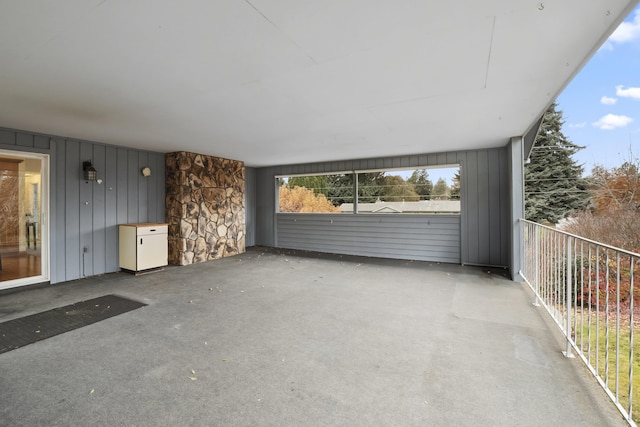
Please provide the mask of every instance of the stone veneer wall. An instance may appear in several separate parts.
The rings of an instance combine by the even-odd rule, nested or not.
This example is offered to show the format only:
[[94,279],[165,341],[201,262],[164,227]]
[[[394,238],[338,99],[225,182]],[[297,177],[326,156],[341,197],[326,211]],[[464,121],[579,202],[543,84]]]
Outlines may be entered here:
[[175,152],[166,155],[166,205],[167,209],[169,264],[186,265],[243,253],[245,249],[245,218],[244,195],[245,182],[243,162],[186,152]]

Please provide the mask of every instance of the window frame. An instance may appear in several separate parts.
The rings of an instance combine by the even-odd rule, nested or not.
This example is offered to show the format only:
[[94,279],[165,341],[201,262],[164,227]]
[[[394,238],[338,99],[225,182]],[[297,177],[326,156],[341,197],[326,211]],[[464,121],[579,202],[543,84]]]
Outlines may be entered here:
[[[280,174],[275,175],[275,213],[298,214],[337,214],[342,215],[346,214],[361,215],[388,215],[388,213],[374,212],[362,212],[359,210],[360,198],[359,192],[360,186],[359,174],[376,173],[382,172],[385,175],[394,172],[410,172],[423,169],[427,170],[448,169],[456,169],[462,180],[462,164],[458,163],[448,164],[410,167],[377,168],[365,169],[343,170],[326,172],[306,173]],[[280,212],[280,180],[298,177],[330,176],[332,175],[354,175],[352,191],[351,195],[353,208],[351,211],[331,212]],[[462,212],[462,190],[460,190],[460,195],[458,199],[453,199],[461,202],[458,210],[454,212],[408,212],[410,213],[396,212],[405,215],[413,214],[418,215],[460,215]],[[462,186],[460,181],[459,185]]]

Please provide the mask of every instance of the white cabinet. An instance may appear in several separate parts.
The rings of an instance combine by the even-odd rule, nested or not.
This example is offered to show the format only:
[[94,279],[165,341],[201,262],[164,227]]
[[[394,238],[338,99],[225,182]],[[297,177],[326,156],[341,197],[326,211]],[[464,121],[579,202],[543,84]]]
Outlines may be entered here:
[[138,224],[119,224],[119,265],[121,269],[133,271],[138,271],[165,266],[168,264],[168,241],[167,237],[168,229],[168,224],[146,223]]

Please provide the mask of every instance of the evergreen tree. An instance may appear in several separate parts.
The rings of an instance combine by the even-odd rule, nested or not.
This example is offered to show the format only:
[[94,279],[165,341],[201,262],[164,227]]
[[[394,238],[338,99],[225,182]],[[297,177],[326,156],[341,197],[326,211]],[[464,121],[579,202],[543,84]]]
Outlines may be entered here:
[[343,175],[327,175],[328,187],[327,198],[331,201],[334,206],[339,206],[345,203],[353,203],[354,201],[353,193],[354,183],[354,174],[345,174]]
[[384,183],[381,189],[380,199],[387,202],[420,201],[420,197],[415,190],[415,186],[407,182],[400,176],[384,176]]
[[452,179],[453,183],[450,189],[450,199],[453,200],[460,200],[460,170],[458,169],[454,175]]
[[555,223],[568,216],[571,212],[584,209],[588,203],[589,195],[587,191],[588,183],[582,176],[583,168],[571,157],[583,148],[569,141],[561,130],[563,123],[562,110],[557,110],[557,106],[554,102],[546,112],[532,150],[529,163],[525,167],[525,217],[531,221]]
[[411,176],[407,180],[407,182],[414,185],[415,189],[415,192],[419,195],[421,200],[429,200],[431,193],[433,189],[433,183],[430,181],[428,173],[426,169],[418,169],[413,172]]
[[431,200],[445,200],[449,199],[449,194],[450,190],[446,182],[443,178],[439,178],[435,185],[434,184],[433,190],[431,194]]
[[358,201],[361,203],[373,203],[383,194],[384,190],[385,179],[384,172],[380,172],[358,173]]
[[297,176],[289,178],[288,184],[291,189],[298,187],[302,187],[313,190],[316,195],[320,194],[327,195],[328,193],[328,181],[326,175],[317,175],[313,176]]
[[[353,193],[355,174],[345,174],[343,175],[327,175],[328,187],[327,197],[335,206],[339,206],[344,203],[354,203]],[[373,172],[371,173],[358,173],[358,201],[362,203],[373,203],[376,199],[382,195],[384,180],[384,172]]]

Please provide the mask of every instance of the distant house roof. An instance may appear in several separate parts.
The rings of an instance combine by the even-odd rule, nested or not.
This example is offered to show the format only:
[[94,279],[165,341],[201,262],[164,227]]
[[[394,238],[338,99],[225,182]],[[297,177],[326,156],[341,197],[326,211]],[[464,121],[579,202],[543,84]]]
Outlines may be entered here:
[[373,213],[402,213],[402,211],[395,208],[393,206],[383,205],[383,206],[376,208],[371,211]]
[[[460,212],[460,200],[424,200],[422,201],[398,202],[387,202],[377,201],[374,203],[358,203],[358,213],[428,213],[451,214]],[[347,213],[353,212],[353,203],[345,203],[340,206],[340,212]]]

